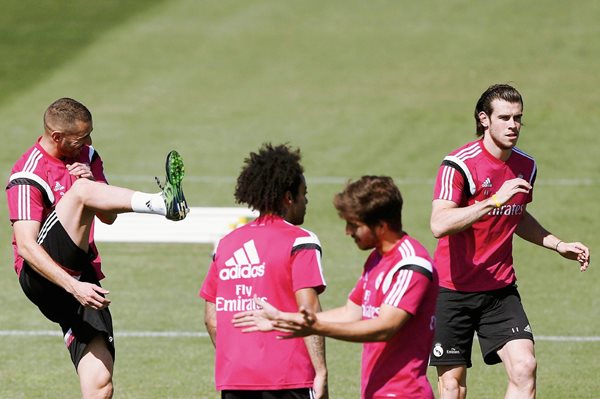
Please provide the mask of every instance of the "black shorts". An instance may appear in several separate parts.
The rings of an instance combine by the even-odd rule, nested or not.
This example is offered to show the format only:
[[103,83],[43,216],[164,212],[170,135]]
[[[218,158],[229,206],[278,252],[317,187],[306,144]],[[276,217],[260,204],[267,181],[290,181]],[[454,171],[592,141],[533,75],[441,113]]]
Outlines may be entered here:
[[436,311],[436,328],[430,360],[431,366],[460,365],[472,366],[471,355],[474,334],[476,331],[485,364],[496,364],[502,362],[497,353],[507,342],[518,339],[528,339],[533,341],[533,336],[530,325],[524,310],[516,285],[512,285],[498,290],[472,293],[455,291],[440,287]]
[[311,388],[301,388],[299,389],[277,390],[251,391],[253,390],[225,390],[221,392],[221,398],[224,399],[314,399],[314,394]]
[[[45,317],[61,326],[65,342],[70,354],[72,361],[76,369],[84,353],[87,345],[96,336],[101,335],[105,338],[108,348],[114,360],[115,354],[112,318],[109,309],[96,310],[82,306],[72,295],[34,271],[28,263],[24,262],[19,278],[20,285],[28,298],[38,307]],[[53,212],[46,220],[40,231],[38,242],[54,260],[82,281],[100,285],[95,272],[91,264],[91,256],[76,245],[69,236]]]

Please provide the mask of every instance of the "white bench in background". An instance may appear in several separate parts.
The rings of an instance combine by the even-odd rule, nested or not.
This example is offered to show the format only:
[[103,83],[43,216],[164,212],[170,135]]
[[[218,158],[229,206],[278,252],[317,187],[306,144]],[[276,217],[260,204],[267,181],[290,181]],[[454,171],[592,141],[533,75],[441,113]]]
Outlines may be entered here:
[[192,207],[184,220],[175,222],[160,216],[140,213],[130,213],[120,214],[114,224],[107,225],[97,220],[95,224],[94,238],[98,242],[123,242],[140,243],[144,242],[183,243],[203,243],[215,245],[222,237],[239,225],[244,224],[258,216],[258,212],[252,211],[246,208],[236,207]]

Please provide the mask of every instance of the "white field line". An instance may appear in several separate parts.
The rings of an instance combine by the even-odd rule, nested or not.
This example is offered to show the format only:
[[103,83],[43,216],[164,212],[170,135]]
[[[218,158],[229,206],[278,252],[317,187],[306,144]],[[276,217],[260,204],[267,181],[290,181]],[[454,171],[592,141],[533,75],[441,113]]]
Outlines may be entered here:
[[[572,178],[542,179],[536,180],[536,185],[551,186],[600,186],[600,178],[583,177],[581,178]],[[184,181],[192,183],[219,184],[228,183],[232,184],[236,182],[237,177],[229,176],[208,176],[186,175]],[[351,177],[331,176],[306,176],[308,184],[321,185],[333,184],[337,185],[346,183]],[[108,175],[108,180],[112,182],[154,182],[154,176],[146,175]],[[395,177],[394,180],[399,185],[428,185],[432,186],[436,181],[432,178],[406,177],[401,178]]]
[[[172,338],[187,338],[208,337],[208,333],[204,332],[169,331],[122,331],[120,332],[115,332],[115,337],[128,337],[143,338],[147,337],[154,338],[159,338],[163,337]],[[0,336],[14,336],[18,337],[41,336],[47,337],[56,336],[62,336],[61,331],[47,330],[0,330]]]
[[[118,331],[114,333],[116,338],[122,337],[145,338],[204,338],[208,337],[208,333],[204,332],[174,331]],[[536,341],[559,342],[600,342],[600,336],[559,336],[538,335],[534,336]],[[0,330],[0,336],[8,336],[23,337],[40,336],[49,337],[62,335],[60,331],[48,330]]]

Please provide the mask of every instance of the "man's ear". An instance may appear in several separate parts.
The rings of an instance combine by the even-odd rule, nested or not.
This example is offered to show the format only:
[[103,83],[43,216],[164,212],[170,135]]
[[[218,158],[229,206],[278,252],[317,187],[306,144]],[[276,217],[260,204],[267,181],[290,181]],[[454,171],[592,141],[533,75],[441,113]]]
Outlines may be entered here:
[[294,199],[292,194],[291,191],[286,191],[284,195],[284,205],[289,205],[294,202]]
[[489,117],[484,111],[480,111],[478,114],[478,117],[481,124],[485,129],[489,128],[490,124],[490,120]]
[[388,229],[388,227],[387,222],[383,221],[379,221],[372,229],[377,237],[381,237]]
[[63,135],[63,133],[58,131],[52,131],[50,134],[50,136],[54,142],[58,142],[62,139]]

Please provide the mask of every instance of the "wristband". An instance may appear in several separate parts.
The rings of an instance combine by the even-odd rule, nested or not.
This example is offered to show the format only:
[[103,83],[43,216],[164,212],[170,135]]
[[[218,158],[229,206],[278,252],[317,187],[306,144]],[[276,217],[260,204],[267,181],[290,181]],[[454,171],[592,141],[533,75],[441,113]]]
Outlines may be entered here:
[[555,247],[555,251],[558,252],[558,248],[559,244],[563,242],[564,241],[559,240],[556,245]]
[[494,204],[496,208],[500,208],[501,207],[501,203],[498,200],[495,193],[491,197],[494,202]]

